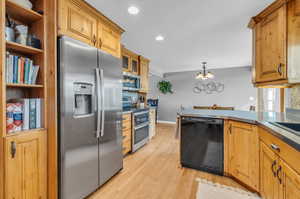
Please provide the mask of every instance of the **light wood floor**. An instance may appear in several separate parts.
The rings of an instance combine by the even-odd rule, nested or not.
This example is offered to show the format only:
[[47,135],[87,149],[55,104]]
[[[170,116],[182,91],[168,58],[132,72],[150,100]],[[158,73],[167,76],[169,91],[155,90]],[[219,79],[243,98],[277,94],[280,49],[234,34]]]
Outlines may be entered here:
[[243,187],[231,179],[210,174],[190,169],[182,168],[179,163],[179,141],[174,138],[174,126],[170,125],[159,125],[157,129],[157,134],[150,143],[137,152],[127,156],[124,160],[124,169],[89,198],[92,199],[195,199],[196,196],[197,186],[196,178],[204,178],[214,182],[244,189]]

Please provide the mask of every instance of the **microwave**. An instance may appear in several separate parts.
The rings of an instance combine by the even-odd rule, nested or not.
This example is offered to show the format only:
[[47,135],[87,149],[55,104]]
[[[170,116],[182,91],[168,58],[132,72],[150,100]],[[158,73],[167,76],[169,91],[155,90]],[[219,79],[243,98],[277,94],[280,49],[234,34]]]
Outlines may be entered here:
[[135,75],[125,72],[123,72],[123,90],[132,91],[139,91],[141,87],[141,83],[140,76]]

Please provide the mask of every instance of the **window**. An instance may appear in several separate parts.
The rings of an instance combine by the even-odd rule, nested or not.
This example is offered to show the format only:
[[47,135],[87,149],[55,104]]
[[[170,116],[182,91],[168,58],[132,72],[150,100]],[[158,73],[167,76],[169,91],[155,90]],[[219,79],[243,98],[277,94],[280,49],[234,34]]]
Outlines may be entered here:
[[259,99],[261,103],[260,110],[258,111],[267,112],[280,112],[280,88],[260,88],[259,93]]

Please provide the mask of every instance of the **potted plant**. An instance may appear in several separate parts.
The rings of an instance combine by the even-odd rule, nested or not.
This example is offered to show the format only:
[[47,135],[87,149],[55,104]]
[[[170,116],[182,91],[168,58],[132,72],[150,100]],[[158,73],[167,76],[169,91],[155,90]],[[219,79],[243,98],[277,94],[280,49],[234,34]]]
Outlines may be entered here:
[[163,80],[159,82],[158,83],[158,88],[160,91],[161,92],[164,94],[171,93],[171,94],[173,93],[172,89],[172,85],[169,81]]

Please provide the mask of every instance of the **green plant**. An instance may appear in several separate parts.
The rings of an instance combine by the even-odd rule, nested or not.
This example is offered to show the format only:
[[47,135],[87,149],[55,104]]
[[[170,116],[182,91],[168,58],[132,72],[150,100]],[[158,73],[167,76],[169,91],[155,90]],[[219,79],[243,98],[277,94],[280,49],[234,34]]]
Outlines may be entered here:
[[171,93],[171,94],[173,93],[172,89],[172,85],[169,81],[163,80],[159,82],[158,83],[158,87],[160,91],[164,94]]

